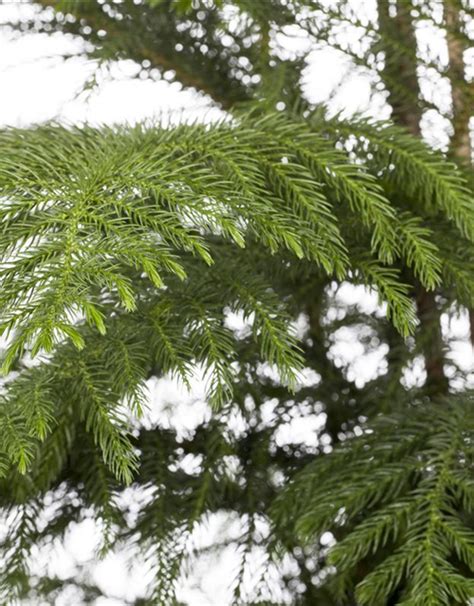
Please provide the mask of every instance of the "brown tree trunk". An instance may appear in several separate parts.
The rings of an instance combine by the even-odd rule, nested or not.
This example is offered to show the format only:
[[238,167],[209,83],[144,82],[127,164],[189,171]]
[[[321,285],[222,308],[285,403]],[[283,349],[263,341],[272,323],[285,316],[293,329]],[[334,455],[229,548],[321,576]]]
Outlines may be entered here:
[[[392,107],[392,119],[409,130],[415,136],[421,136],[420,124],[422,111],[419,101],[420,93],[417,72],[417,46],[414,26],[411,12],[413,8],[411,0],[397,0],[394,4],[388,0],[378,0],[379,24],[381,36],[381,47],[385,52],[385,68],[383,74],[389,95],[389,101]],[[441,330],[440,315],[434,291],[428,291],[420,285],[415,288],[415,297],[420,325],[420,339],[425,360],[427,376],[427,391],[432,394],[447,392],[448,382],[444,372],[444,345]],[[390,10],[396,10],[396,14],[392,15]]]
[[[452,91],[452,117],[453,133],[450,144],[450,152],[454,160],[468,170],[472,170],[472,153],[469,123],[474,102],[474,84],[467,82],[465,78],[464,51],[464,46],[461,35],[460,7],[459,0],[448,0],[445,5],[445,20],[447,31],[447,41],[449,61],[449,75]],[[469,310],[471,344],[474,348],[474,309]]]
[[465,77],[464,50],[461,28],[460,12],[461,6],[459,0],[445,0],[445,22],[447,30],[447,42],[449,61],[449,75],[452,91],[453,112],[452,121],[454,132],[450,142],[451,154],[460,164],[467,167],[471,167],[471,146],[469,122],[474,101],[474,84],[467,82]]
[[[385,54],[385,67],[382,74],[389,94],[389,102],[392,108],[392,120],[405,127],[415,136],[420,136],[420,124],[422,113],[419,101],[420,92],[417,74],[417,46],[411,14],[412,6],[411,0],[398,0],[394,3],[389,0],[378,0],[379,25],[381,36],[381,49]],[[392,16],[390,10],[396,10],[396,14]]]

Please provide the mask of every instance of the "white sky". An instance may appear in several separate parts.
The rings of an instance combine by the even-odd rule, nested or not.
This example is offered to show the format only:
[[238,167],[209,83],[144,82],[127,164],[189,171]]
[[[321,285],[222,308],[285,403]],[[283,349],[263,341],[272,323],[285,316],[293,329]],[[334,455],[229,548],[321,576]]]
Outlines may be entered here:
[[[147,118],[168,117],[175,120],[206,115],[208,119],[218,118],[222,113],[212,107],[210,101],[189,91],[182,92],[179,85],[163,81],[146,81],[133,78],[138,68],[130,61],[122,61],[111,70],[112,79],[103,81],[97,93],[77,96],[84,82],[94,72],[94,65],[79,57],[61,61],[59,55],[65,52],[73,54],[80,49],[80,43],[67,36],[27,34],[15,39],[9,33],[0,33],[0,125],[25,126],[51,119],[72,123],[92,122],[96,124],[139,121]],[[370,98],[370,87],[368,77],[351,68],[338,53],[315,51],[305,75],[305,90],[312,101],[325,101],[337,85],[342,84],[333,106],[351,113],[367,110]],[[190,606],[226,606],[230,604],[227,586],[229,578],[235,573],[236,555],[233,548],[227,548],[217,560],[203,559],[193,577],[181,587],[178,597]],[[172,405],[173,422],[184,432],[208,414],[202,385],[197,382],[193,394],[180,393],[170,380],[150,381],[151,397],[155,414]],[[125,597],[131,599],[143,586],[147,576],[139,564],[129,574],[121,557],[108,556],[95,567],[94,577],[102,588],[118,599],[98,599],[95,606],[121,606]],[[66,539],[65,546],[49,556],[48,563],[59,575],[70,576],[77,565],[90,559],[97,539],[97,529],[91,521],[72,528]],[[352,328],[342,328],[332,347],[333,355],[350,362],[351,379],[364,383],[384,367],[384,352],[382,348],[365,356]],[[451,353],[474,380],[474,356],[467,338],[468,325],[465,316],[443,317],[443,331],[451,338]],[[303,418],[296,415],[277,438],[282,441],[304,440],[313,445],[321,417]],[[372,311],[377,303],[364,290],[347,285],[337,293],[339,303],[348,304],[358,301],[363,310]],[[32,7],[23,2],[3,2],[0,6],[0,23],[32,11]],[[206,528],[201,529],[201,542],[221,536],[228,519],[217,518]],[[405,380],[412,385],[423,379],[423,363],[419,361],[405,374]],[[388,109],[381,96],[369,110],[383,118],[388,118]],[[81,606],[73,594],[66,594],[64,598],[56,602],[57,606]],[[373,0],[358,0],[361,8],[367,9]],[[236,528],[225,531],[235,534]],[[442,41],[437,44],[442,52]]]
[[[86,121],[96,123],[132,122],[168,114],[179,116],[183,108],[188,116],[198,116],[211,104],[209,100],[190,91],[181,91],[179,83],[132,79],[140,69],[131,61],[119,61],[111,72],[112,80],[102,82],[99,93],[90,95],[86,102],[85,95],[74,99],[84,83],[94,72],[94,64],[78,56],[60,62],[57,57],[62,53],[74,54],[81,50],[82,44],[71,36],[64,35],[26,34],[16,39],[4,33],[0,38],[0,124],[23,126],[46,120],[58,120],[75,123]],[[353,113],[367,110],[370,98],[370,83],[366,74],[359,73],[337,52],[314,51],[304,77],[304,89],[313,102],[325,101],[336,86],[341,88],[334,102],[334,109]],[[5,0],[0,5],[0,23],[33,13],[35,9],[26,2]],[[308,46],[302,38],[288,36],[278,38],[278,42],[294,53]],[[382,117],[388,117],[388,109],[380,98],[371,109]],[[372,0],[352,0],[365,12],[372,12],[366,8],[374,4]]]

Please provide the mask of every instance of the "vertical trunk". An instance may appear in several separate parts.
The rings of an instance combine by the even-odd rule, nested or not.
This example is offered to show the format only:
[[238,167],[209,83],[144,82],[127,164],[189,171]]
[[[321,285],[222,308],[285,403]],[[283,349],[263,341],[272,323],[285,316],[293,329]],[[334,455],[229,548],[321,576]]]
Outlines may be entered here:
[[[379,25],[381,37],[381,48],[385,53],[385,67],[382,75],[389,94],[389,102],[392,108],[392,120],[406,127],[415,136],[420,135],[420,124],[422,113],[419,101],[419,86],[417,74],[417,44],[411,15],[412,5],[411,0],[398,0],[394,3],[389,0],[378,0]],[[396,14],[391,16],[391,9],[396,10]]]
[[[392,107],[392,120],[405,127],[415,136],[419,136],[422,111],[419,101],[420,93],[417,72],[417,43],[411,11],[413,7],[411,0],[397,0],[393,3],[388,0],[378,0],[379,24],[381,36],[381,43],[385,52],[385,66],[383,75],[389,95],[389,101]],[[434,292],[428,291],[420,286],[416,286],[415,297],[420,325],[420,340],[424,354],[427,376],[426,390],[431,394],[447,392],[448,382],[444,372],[443,342],[440,321],[440,312],[437,305]],[[392,16],[390,10],[396,10],[396,14]]]
[[[463,54],[465,49],[461,37],[460,0],[451,0],[445,4],[445,22],[447,30],[447,41],[449,61],[449,75],[452,91],[452,117],[453,133],[450,144],[450,152],[454,160],[468,169],[472,169],[472,154],[469,125],[470,115],[474,102],[474,83],[468,83],[465,78],[465,68]],[[474,309],[469,310],[471,344],[474,346]]]
[[449,383],[444,372],[444,345],[442,337],[440,321],[440,312],[436,303],[435,296],[433,292],[428,291],[421,287],[416,288],[416,302],[419,320],[420,320],[420,333],[419,337],[425,359],[425,364],[427,376],[426,385],[426,392],[430,395],[442,394],[447,392],[449,387]]
[[451,140],[451,154],[461,165],[471,166],[471,146],[469,126],[470,116],[474,99],[474,85],[466,81],[465,77],[464,52],[465,48],[462,41],[460,11],[461,7],[460,0],[447,0],[445,4],[445,22],[447,30],[447,42],[449,61],[449,75],[452,91],[453,112],[452,121],[454,131]]

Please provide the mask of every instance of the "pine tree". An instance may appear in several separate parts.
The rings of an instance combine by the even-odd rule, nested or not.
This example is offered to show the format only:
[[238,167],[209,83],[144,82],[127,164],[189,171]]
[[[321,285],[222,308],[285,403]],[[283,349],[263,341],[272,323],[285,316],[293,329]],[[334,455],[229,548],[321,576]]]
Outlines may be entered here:
[[[241,562],[232,585],[232,604],[423,606],[468,604],[474,596],[474,406],[465,371],[447,358],[441,316],[474,307],[474,219],[469,130],[471,89],[463,70],[463,49],[468,48],[472,10],[462,0],[377,2],[378,18],[362,21],[348,3],[294,0],[195,2],[180,0],[109,3],[43,0],[34,20],[10,26],[22,31],[69,32],[87,40],[86,52],[104,66],[117,57],[134,59],[154,78],[159,73],[207,95],[226,112],[221,121],[203,125],[66,128],[56,124],[0,131],[0,184],[2,198],[0,327],[7,339],[1,362],[5,377],[0,418],[1,512],[9,527],[1,543],[0,604],[54,602],[66,586],[75,585],[83,603],[92,603],[102,593],[82,570],[69,580],[32,570],[35,553],[64,538],[70,525],[92,515],[102,528],[101,553],[125,546],[154,573],[154,580],[135,604],[177,605],[176,588],[204,549],[193,542],[193,533],[218,512],[239,520],[239,537],[232,539]],[[375,87],[383,83],[392,111],[391,121],[336,117],[309,103],[300,87],[306,56],[283,60],[276,49],[277,33],[286,33],[288,26],[299,28],[314,45],[335,48],[371,72]],[[449,149],[436,151],[422,141],[422,120],[434,104],[419,85],[422,70],[447,71],[422,54],[414,32],[425,21],[444,29],[448,42],[453,134]],[[144,423],[150,378],[173,375],[186,387],[194,382],[197,368],[204,377],[210,414],[184,437],[163,423]],[[384,346],[386,367],[371,381],[360,382],[332,349],[341,330],[357,331],[367,353]],[[282,442],[278,437],[290,421],[325,414],[314,445]],[[362,285],[377,295],[380,306],[371,314],[337,296],[347,285]],[[403,371],[422,357],[427,379],[417,387],[407,387]],[[352,45],[339,31],[359,27],[366,45]],[[240,314],[245,329],[232,329],[230,313]],[[133,508],[124,496],[131,492],[139,499]],[[244,580],[252,567],[252,587]]]

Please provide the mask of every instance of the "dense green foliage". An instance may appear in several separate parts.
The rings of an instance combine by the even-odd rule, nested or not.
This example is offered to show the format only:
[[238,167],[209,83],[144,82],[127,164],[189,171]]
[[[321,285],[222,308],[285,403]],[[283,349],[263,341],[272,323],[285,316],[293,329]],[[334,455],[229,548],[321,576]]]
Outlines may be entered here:
[[[177,605],[176,590],[201,556],[223,547],[196,544],[195,535],[220,514],[239,522],[237,536],[221,538],[235,546],[240,563],[230,584],[233,604],[294,604],[326,606],[466,605],[474,595],[474,409],[464,370],[444,355],[449,344],[441,332],[440,316],[474,306],[474,210],[469,172],[428,147],[394,108],[394,122],[328,117],[324,109],[311,107],[298,88],[305,58],[282,59],[268,41],[288,25],[300,27],[312,42],[342,50],[336,27],[349,24],[365,28],[366,50],[343,49],[359,63],[374,67],[374,52],[384,45],[387,61],[379,73],[392,97],[414,103],[405,78],[393,85],[393,67],[408,62],[394,28],[383,37],[376,23],[361,23],[345,2],[333,7],[323,2],[178,2],[149,0],[145,3],[58,2],[20,29],[73,32],[93,44],[87,52],[103,61],[128,56],[151,70],[172,71],[172,77],[209,95],[229,111],[220,122],[166,127],[155,124],[108,128],[48,126],[1,130],[0,328],[7,339],[1,362],[5,377],[0,403],[0,504],[8,532],[1,538],[0,603],[54,603],[70,584],[78,589],[77,603],[93,603],[103,592],[83,570],[65,580],[48,569],[33,571],[39,547],[47,552],[76,523],[92,516],[101,528],[100,554],[127,546],[129,557],[153,571],[153,580],[134,604]],[[149,421],[150,380],[169,376],[192,390],[200,376],[205,384],[206,415],[184,433],[163,417]],[[335,345],[345,332],[356,336],[364,355],[384,351],[383,363],[372,379],[360,381]],[[368,312],[340,295],[350,285],[377,294],[379,305]],[[292,422],[315,423],[312,442],[282,437]],[[423,358],[427,379],[413,386],[406,383],[405,370]],[[438,19],[429,2],[419,2],[419,19]],[[176,414],[180,402],[172,401],[170,418]]]
[[382,417],[375,422],[367,436],[344,444],[329,455],[317,458],[298,474],[289,490],[278,499],[275,508],[279,523],[288,526],[297,518],[297,532],[305,539],[317,537],[330,528],[339,539],[329,554],[328,563],[336,568],[334,593],[343,599],[351,584],[351,577],[358,564],[366,567],[364,578],[357,588],[357,602],[362,605],[377,605],[386,602],[404,579],[407,583],[399,597],[401,604],[441,604],[455,601],[462,604],[468,603],[474,592],[473,580],[467,572],[473,565],[473,533],[469,520],[473,510],[472,441],[473,405],[468,396],[444,402],[442,410],[430,424],[425,423],[431,409],[421,404],[410,406],[403,415]]

